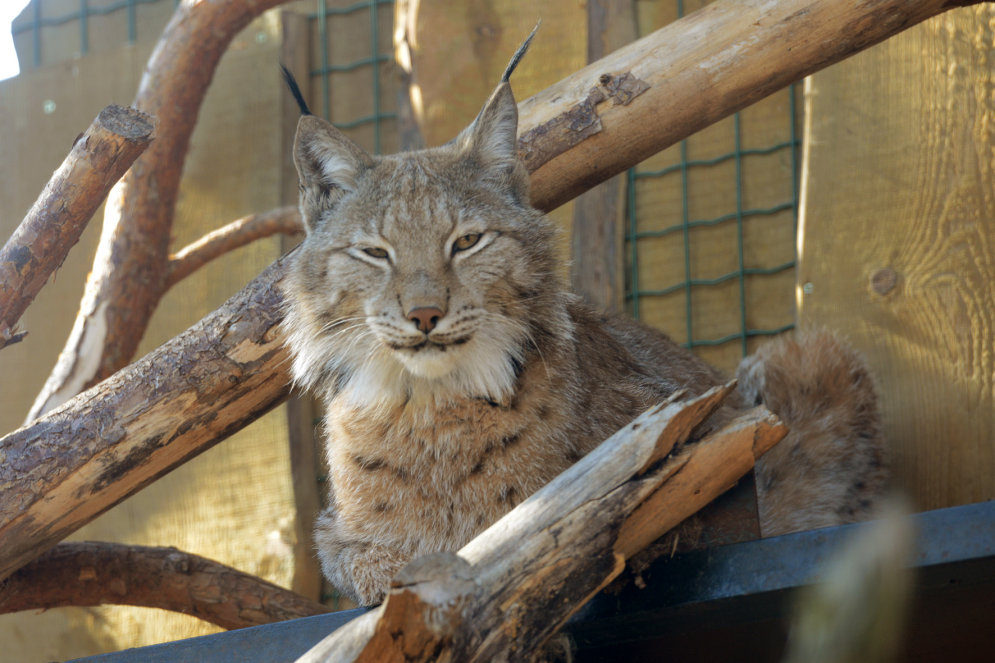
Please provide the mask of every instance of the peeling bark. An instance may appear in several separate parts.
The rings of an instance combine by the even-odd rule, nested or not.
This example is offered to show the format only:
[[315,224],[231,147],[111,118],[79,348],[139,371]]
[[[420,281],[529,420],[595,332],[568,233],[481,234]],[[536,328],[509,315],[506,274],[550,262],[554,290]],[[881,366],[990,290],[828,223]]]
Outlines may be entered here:
[[[871,3],[841,3],[822,0],[785,0],[777,2],[743,2],[719,0],[618,50],[519,104],[521,126],[535,130],[522,132],[520,154],[545,163],[533,165],[532,195],[552,209],[599,183],[705,127],[814,72],[843,59],[954,6],[978,3],[940,0],[883,0]],[[614,83],[619,77],[640,82],[631,88],[632,83]]]
[[19,339],[14,330],[16,323],[55,270],[61,266],[69,251],[79,240],[90,219],[102,203],[109,190],[153,140],[155,131],[155,118],[134,109],[111,105],[101,111],[87,130],[77,138],[69,154],[53,175],[24,219],[0,252],[0,348]]
[[276,585],[216,562],[172,548],[133,546],[111,543],[76,542],[59,544],[0,583],[0,614],[26,610],[41,610],[66,606],[129,605],[164,609],[194,616],[227,629],[237,629],[329,612],[329,608]]

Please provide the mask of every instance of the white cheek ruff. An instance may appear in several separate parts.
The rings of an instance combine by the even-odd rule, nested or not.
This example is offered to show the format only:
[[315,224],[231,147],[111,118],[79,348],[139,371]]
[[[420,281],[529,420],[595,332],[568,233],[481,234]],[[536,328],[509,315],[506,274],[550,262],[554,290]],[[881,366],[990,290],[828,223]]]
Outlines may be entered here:
[[517,377],[515,368],[523,362],[526,332],[520,324],[502,316],[488,316],[488,323],[478,327],[466,344],[448,346],[445,351],[429,348],[413,353],[409,350],[392,350],[370,329],[367,322],[357,322],[361,327],[346,334],[316,334],[307,325],[295,324],[296,317],[289,311],[287,318],[288,343],[293,355],[292,372],[295,383],[323,394],[326,399],[342,397],[350,405],[364,409],[389,409],[409,402],[427,405],[450,402],[459,398],[487,398],[499,402],[508,399],[514,391]]

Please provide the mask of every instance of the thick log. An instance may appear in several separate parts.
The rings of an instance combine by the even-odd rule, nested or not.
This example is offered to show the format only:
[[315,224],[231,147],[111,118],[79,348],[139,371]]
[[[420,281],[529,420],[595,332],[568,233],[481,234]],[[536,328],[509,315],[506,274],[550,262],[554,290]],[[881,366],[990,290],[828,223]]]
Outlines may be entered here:
[[294,235],[304,232],[297,207],[283,207],[266,212],[247,216],[232,222],[206,235],[170,256],[167,268],[166,287],[171,287],[204,265],[218,257],[257,240],[277,234]]
[[[280,318],[281,299],[277,290],[284,267],[280,260],[216,312],[111,379],[74,399],[60,410],[0,439],[0,580],[103,511],[177,465],[244,426],[286,397],[289,374],[276,325]],[[841,12],[853,20],[835,22],[834,40],[868,45],[881,35],[877,7],[897,4],[886,0],[867,8],[867,22],[854,22],[850,7],[824,0],[807,4],[812,13]],[[543,181],[544,176],[534,172],[533,205],[548,211],[586,178]],[[693,104],[700,90],[685,87],[677,90],[686,96],[669,101],[648,119],[635,114],[631,122],[668,127],[673,113],[680,118],[682,103]],[[520,130],[526,145],[556,145],[555,138],[540,138],[551,129],[537,129],[537,101],[525,100]],[[889,24],[892,34],[909,26],[909,7],[919,8],[914,17],[923,18],[948,6],[941,3],[926,1],[903,4]],[[708,10],[718,4],[728,8],[717,15],[725,20],[730,2],[721,0],[705,8],[705,20],[694,14],[674,24],[685,24],[704,44],[709,33]],[[593,137],[593,149],[583,140],[574,149],[596,150],[606,159],[616,159],[612,141],[617,131]],[[573,153],[545,151],[529,154],[528,164],[534,171],[552,159],[568,161]],[[784,33],[776,48],[808,49],[809,34]],[[564,114],[573,103],[568,96],[556,101],[544,91],[553,117]],[[621,124],[628,104],[609,106],[615,123]],[[783,3],[766,3],[767,10],[778,13]],[[716,57],[723,52],[725,40],[715,40]],[[633,160],[624,165],[635,165],[639,151],[625,150]],[[101,475],[94,465],[106,462],[110,469]],[[723,98],[727,104],[739,109],[738,98]],[[586,163],[590,173],[599,173],[600,165]],[[651,40],[644,47],[663,49]],[[106,425],[109,435],[98,435],[101,427]],[[793,67],[793,63],[777,62],[780,67]],[[553,88],[566,89],[565,81]],[[685,131],[696,127],[684,122]]]
[[159,119],[158,139],[135,163],[128,175],[111,191],[105,211],[103,231],[75,323],[57,363],[30,410],[28,421],[53,408],[120,369],[132,359],[154,310],[166,289],[168,251],[180,178],[189,143],[204,96],[220,59],[237,33],[264,11],[287,0],[219,0],[215,2],[182,2],[164,31],[148,63],[133,105]]
[[227,629],[242,628],[329,612],[329,608],[274,584],[205,558],[170,548],[131,546],[112,543],[74,542],[60,544],[19,570],[0,584],[0,614],[68,606],[127,605],[158,608],[191,615]]
[[101,111],[87,130],[77,138],[69,154],[53,175],[26,216],[0,252],[0,348],[11,340],[16,323],[55,270],[61,266],[69,251],[79,240],[88,223],[113,186],[154,138],[156,119],[135,109],[111,105]]
[[718,0],[696,12],[670,24],[592,64],[519,104],[521,120],[527,130],[520,134],[519,148],[533,172],[532,196],[545,208],[552,209],[599,183],[705,127],[814,72],[854,54],[951,7],[976,4],[967,0],[882,0],[839,3],[827,0],[794,0],[760,1]]
[[277,329],[280,317],[279,281],[283,274],[283,261],[278,261],[211,315],[127,368],[30,424],[0,439],[0,580],[129,495],[258,418],[288,396],[287,354]]
[[787,430],[764,408],[754,409],[699,441],[690,442],[696,429],[719,405],[735,384],[731,383],[683,403],[680,394],[640,416],[460,550],[416,559],[397,576],[385,604],[336,631],[299,659],[298,663],[369,661],[527,661],[576,610],[621,572],[627,558],[732,486]]

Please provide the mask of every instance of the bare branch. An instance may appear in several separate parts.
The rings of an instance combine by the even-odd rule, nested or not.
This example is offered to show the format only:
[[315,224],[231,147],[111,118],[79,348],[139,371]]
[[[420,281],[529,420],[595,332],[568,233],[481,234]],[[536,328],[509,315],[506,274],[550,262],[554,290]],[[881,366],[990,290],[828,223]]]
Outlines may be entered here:
[[77,138],[68,156],[46,185],[31,209],[0,252],[0,347],[20,340],[13,330],[16,323],[55,270],[63,263],[69,251],[78,241],[89,221],[115,183],[154,139],[155,118],[134,109],[111,105],[101,111],[87,130]]
[[226,253],[260,239],[278,234],[292,235],[304,232],[297,207],[283,207],[263,213],[247,216],[232,222],[206,235],[195,242],[188,245],[170,257],[167,268],[166,288],[171,287],[210,261]]
[[[262,12],[287,0],[218,0],[214,2],[184,2],[179,5],[152,54],[133,105],[159,119],[158,139],[135,163],[129,174],[112,190],[105,212],[104,229],[74,327],[57,363],[29,413],[29,421],[103,379],[127,364],[133,356],[154,310],[166,289],[168,249],[181,173],[198,112],[217,65],[233,37]],[[80,361],[81,356],[96,360]]]
[[205,558],[171,548],[132,546],[112,543],[75,542],[59,544],[0,583],[0,614],[68,606],[126,605],[158,608],[191,615],[227,629],[236,629],[329,612],[328,608],[269,582]]

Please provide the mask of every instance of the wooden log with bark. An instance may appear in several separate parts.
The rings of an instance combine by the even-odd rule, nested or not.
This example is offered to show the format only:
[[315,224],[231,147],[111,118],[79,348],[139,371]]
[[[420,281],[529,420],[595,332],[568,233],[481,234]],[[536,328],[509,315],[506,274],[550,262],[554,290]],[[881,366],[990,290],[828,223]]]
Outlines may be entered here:
[[286,589],[208,559],[171,548],[132,546],[112,543],[75,542],[59,544],[0,583],[0,614],[26,610],[36,610],[67,606],[93,606],[111,604],[160,608],[191,615],[227,629],[236,629],[329,612],[324,605],[304,598]]
[[[287,396],[289,378],[279,325],[281,301],[278,289],[285,268],[279,260],[217,311],[133,365],[42,418],[0,439],[0,580],[108,508],[176,466],[248,424]],[[772,91],[770,80],[791,82],[959,3],[885,0],[867,5],[844,5],[826,0],[786,0],[754,8],[755,35],[735,14],[742,3],[721,0],[609,56],[521,104],[520,147],[533,174],[532,203],[547,211],[584,188],[638,162],[648,151],[640,141],[652,133],[651,150],[659,149],[705,125],[688,117],[686,107],[700,108],[701,97],[711,100],[707,116],[716,120],[744,106],[743,98],[758,99],[755,89]],[[639,96],[624,72],[637,72],[639,81],[653,80],[668,92],[646,89]],[[597,87],[610,96],[597,104],[586,92],[581,96],[590,107],[576,104],[577,95]],[[704,66],[718,91],[699,87],[705,80],[682,70],[702,71]],[[814,33],[804,30],[809,14],[823,20]],[[770,58],[764,57],[766,39],[777,39]],[[813,33],[819,37],[822,50],[812,48]],[[660,104],[647,110],[643,96]],[[634,67],[633,57],[649,53]],[[729,92],[734,79],[740,94]],[[604,71],[618,74],[602,81]],[[796,50],[799,57],[781,57]]]
[[749,2],[717,0],[588,66],[521,103],[520,151],[533,172],[532,195],[552,208],[688,136],[798,80],[953,7],[979,3],[974,0],[883,0],[871,2],[835,2],[831,0],[779,0],[775,2]]
[[61,266],[70,250],[79,240],[88,223],[111,189],[154,138],[156,119],[135,109],[111,105],[101,111],[87,130],[77,138],[64,162],[55,172],[21,223],[0,251],[0,338],[0,348],[19,339],[22,334],[14,332],[16,323],[55,270]]
[[729,488],[753,467],[755,460],[783,437],[787,428],[761,406],[696,441],[695,432],[735,386],[731,383],[684,402],[680,393],[637,418],[456,553],[442,553],[416,559],[399,573],[384,604],[334,632],[299,659],[299,663],[531,660],[534,653],[574,612],[622,571],[627,559]]
[[285,398],[288,391],[287,355],[277,326],[281,318],[281,299],[278,289],[285,263],[278,261],[212,314],[145,357],[39,419],[0,439],[0,580],[129,495],[258,418]]

